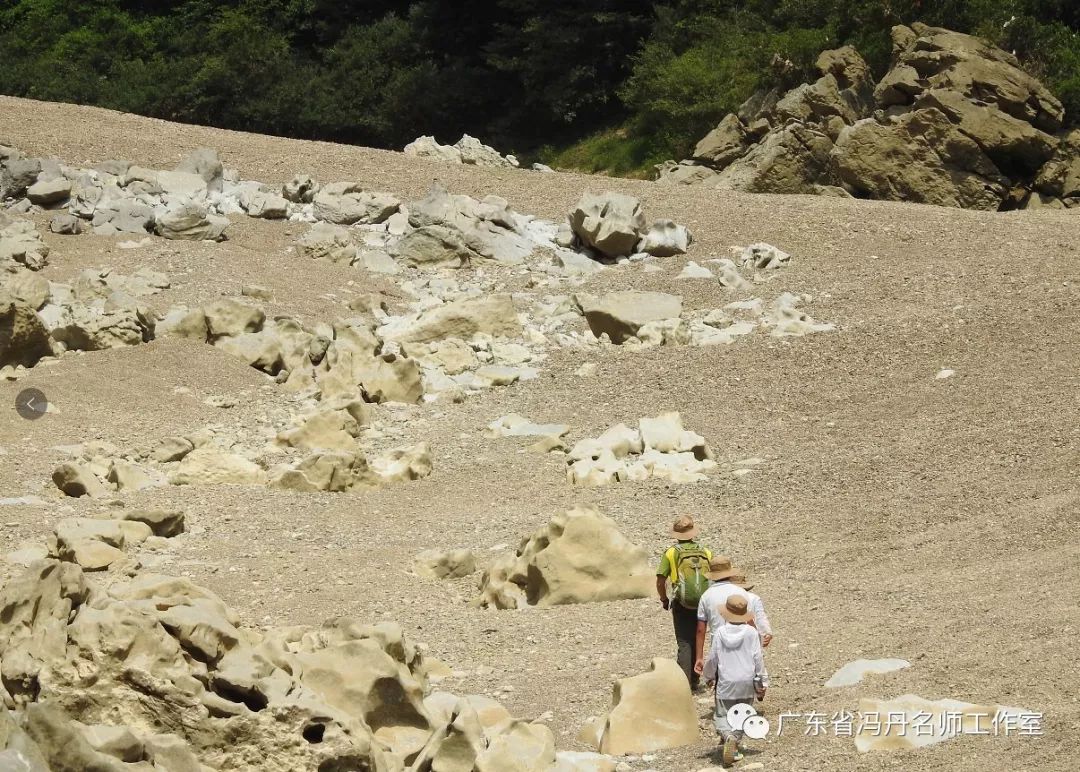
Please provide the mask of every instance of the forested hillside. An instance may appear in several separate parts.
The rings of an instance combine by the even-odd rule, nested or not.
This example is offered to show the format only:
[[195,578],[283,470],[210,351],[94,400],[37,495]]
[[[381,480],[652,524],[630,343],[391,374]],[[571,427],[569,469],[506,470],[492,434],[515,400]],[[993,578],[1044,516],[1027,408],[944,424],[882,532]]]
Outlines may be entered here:
[[322,0],[7,0],[0,11],[0,93],[96,105],[163,118],[258,132],[398,148],[422,133],[451,142],[467,131],[504,151],[627,173],[664,158],[677,157],[758,87],[799,82],[822,49],[853,43],[880,75],[889,62],[889,27],[918,20],[982,35],[1013,52],[1064,101],[1070,122],[1080,119],[1080,3],[1071,0],[685,0],[657,3],[640,0],[455,0],[374,1]]

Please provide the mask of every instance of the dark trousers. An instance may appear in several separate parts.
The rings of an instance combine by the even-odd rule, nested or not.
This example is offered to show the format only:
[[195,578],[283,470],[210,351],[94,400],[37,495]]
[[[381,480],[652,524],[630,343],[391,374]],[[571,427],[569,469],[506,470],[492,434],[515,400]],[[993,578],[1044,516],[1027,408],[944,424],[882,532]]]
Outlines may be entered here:
[[677,646],[677,662],[684,672],[692,688],[696,688],[699,680],[698,676],[694,671],[695,650],[697,626],[697,610],[684,608],[677,601],[672,601],[671,609]]

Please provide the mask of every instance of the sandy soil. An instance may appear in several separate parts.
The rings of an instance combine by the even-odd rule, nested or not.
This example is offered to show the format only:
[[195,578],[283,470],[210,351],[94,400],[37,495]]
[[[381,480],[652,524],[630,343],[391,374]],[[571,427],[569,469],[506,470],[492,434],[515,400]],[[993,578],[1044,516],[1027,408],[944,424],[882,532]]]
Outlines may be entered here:
[[[436,469],[428,479],[363,495],[304,495],[252,488],[168,488],[124,496],[124,505],[183,506],[192,530],[161,555],[161,569],[190,576],[221,594],[251,624],[316,623],[335,615],[396,620],[458,672],[445,686],[454,692],[509,690],[505,702],[513,713],[530,718],[549,711],[561,749],[585,749],[573,739],[585,719],[606,709],[614,678],[643,671],[652,657],[674,655],[669,616],[652,600],[512,612],[467,609],[476,577],[445,584],[405,574],[414,554],[428,547],[489,549],[515,543],[564,507],[591,502],[616,519],[626,534],[659,555],[673,516],[688,511],[700,520],[706,541],[751,571],[777,631],[766,659],[774,680],[765,713],[854,710],[859,698],[916,694],[1022,707],[1046,714],[1042,738],[964,737],[913,753],[858,754],[849,738],[802,737],[801,726],[758,744],[750,758],[771,770],[1075,770],[1080,763],[1080,698],[1075,695],[1080,586],[1077,479],[1080,472],[1080,213],[971,213],[912,205],[665,188],[649,182],[455,167],[376,150],[220,131],[85,108],[0,97],[0,142],[79,165],[117,157],[168,168],[196,146],[212,146],[245,178],[277,183],[305,171],[323,180],[350,179],[409,198],[422,195],[436,178],[456,193],[503,195],[519,211],[560,219],[585,189],[625,191],[643,199],[648,214],[689,224],[698,238],[687,257],[665,259],[663,272],[611,271],[589,281],[590,290],[631,286],[677,292],[692,309],[727,302],[717,284],[673,279],[687,260],[727,255],[728,246],[766,240],[795,255],[780,288],[811,293],[813,317],[838,324],[838,332],[785,341],[754,335],[728,347],[590,351],[598,376],[577,378],[582,352],[556,349],[537,380],[422,409],[407,433],[431,443]],[[61,499],[50,492],[49,474],[62,455],[52,447],[98,438],[126,447],[259,413],[285,396],[261,374],[208,345],[159,342],[120,351],[66,356],[14,383],[0,383],[0,405],[11,406],[19,388],[38,386],[60,412],[29,423],[5,406],[0,416],[0,497],[36,494],[46,506],[0,506],[0,550],[44,536],[61,515],[98,511],[103,503]],[[255,282],[275,291],[273,309],[315,319],[342,315],[352,292],[393,291],[392,282],[348,267],[299,262],[286,250],[305,226],[236,219],[226,243],[212,245],[156,241],[141,250],[118,250],[110,237],[45,235],[53,250],[45,276],[59,281],[90,265],[126,271],[145,265],[169,273],[175,285],[152,303],[203,302]],[[578,490],[567,484],[561,460],[527,453],[511,440],[484,438],[483,426],[509,412],[572,425],[572,440],[666,410],[680,410],[688,428],[705,435],[722,463],[758,456],[768,460],[754,474],[674,487],[654,481]],[[904,657],[913,667],[835,691],[821,686],[837,668],[857,657]],[[636,769],[692,770],[718,762],[705,704],[700,744],[633,763]],[[202,404],[211,393],[243,397],[230,412]],[[934,379],[941,367],[956,370],[949,380]]]

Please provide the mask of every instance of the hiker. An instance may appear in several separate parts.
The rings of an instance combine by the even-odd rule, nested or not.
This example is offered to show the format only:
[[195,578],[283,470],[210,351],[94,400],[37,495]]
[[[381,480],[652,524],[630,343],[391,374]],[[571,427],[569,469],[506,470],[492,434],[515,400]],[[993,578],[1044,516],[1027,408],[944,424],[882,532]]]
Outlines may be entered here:
[[762,647],[767,648],[773,638],[771,625],[766,614],[761,596],[751,591],[754,585],[749,585],[745,573],[738,573],[730,578],[730,582],[740,587],[748,597],[748,606],[754,617],[754,625],[757,629],[761,637]]
[[[664,610],[671,610],[677,646],[677,661],[687,677],[692,689],[696,689],[699,681],[698,674],[694,672],[694,664],[697,610],[700,599],[708,587],[707,574],[711,551],[696,542],[699,531],[692,517],[685,515],[676,518],[670,535],[678,542],[665,551],[657,569],[656,588]],[[668,593],[668,582],[671,586],[671,597]]]
[[724,624],[720,611],[730,596],[737,595],[744,598],[749,605],[750,597],[746,590],[731,580],[742,572],[733,568],[728,556],[718,555],[711,558],[707,575],[711,583],[707,590],[702,594],[697,607],[694,654],[695,662],[704,659],[704,646],[707,630],[711,630],[713,634]]
[[713,636],[708,659],[703,663],[699,658],[695,663],[695,670],[704,677],[711,687],[715,684],[715,702],[714,725],[721,738],[723,765],[728,766],[742,759],[742,751],[739,746],[744,731],[733,729],[728,720],[728,710],[741,703],[752,705],[755,698],[762,700],[769,684],[769,677],[764,665],[761,642],[758,633],[752,625],[753,615],[749,610],[747,599],[740,594],[731,594],[717,612],[724,623],[717,627]]

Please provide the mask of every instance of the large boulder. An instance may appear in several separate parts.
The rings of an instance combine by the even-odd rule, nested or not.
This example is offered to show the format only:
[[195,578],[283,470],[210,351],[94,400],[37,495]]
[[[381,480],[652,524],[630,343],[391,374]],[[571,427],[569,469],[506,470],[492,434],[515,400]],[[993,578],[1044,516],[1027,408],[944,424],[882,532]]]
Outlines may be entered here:
[[580,293],[576,298],[593,334],[598,337],[606,333],[613,343],[620,344],[630,337],[636,336],[642,327],[649,322],[681,317],[683,300],[678,296],[657,292],[623,291],[611,293],[598,297]]
[[928,89],[915,100],[915,108],[935,108],[945,114],[960,132],[973,139],[996,166],[1014,176],[1029,177],[1053,156],[1059,140],[1026,122],[1016,118],[992,105],[976,104],[954,90]]
[[155,218],[154,227],[157,234],[167,239],[196,241],[203,240],[219,241],[225,239],[225,231],[229,224],[228,218],[210,213],[204,205],[193,202],[188,202],[166,212]]
[[665,257],[686,253],[693,240],[693,234],[686,226],[677,224],[669,219],[658,219],[645,233],[636,250],[658,257]]
[[424,343],[449,338],[458,338],[467,340],[480,333],[492,336],[514,336],[521,333],[521,327],[511,296],[507,294],[494,294],[451,302],[433,307],[423,312],[415,321],[399,334],[390,333],[390,338],[404,342]]
[[341,492],[357,488],[367,488],[374,487],[379,483],[371,471],[366,459],[361,453],[353,451],[326,452],[320,450],[309,455],[294,466],[283,470],[270,481],[272,487],[304,493],[315,492]]
[[356,439],[360,432],[360,424],[348,410],[328,409],[319,411],[307,417],[297,427],[280,433],[277,438],[278,443],[285,446],[310,450],[322,449],[327,450],[355,451],[357,447]]
[[156,322],[154,334],[158,337],[173,337],[186,338],[206,342],[209,334],[206,314],[202,308],[196,308],[192,309],[185,306],[174,306],[167,311],[163,317]]
[[169,477],[169,482],[174,485],[217,485],[221,484],[254,485],[263,484],[266,480],[266,475],[263,469],[244,456],[211,446],[203,446],[195,449],[183,457],[177,468]]
[[585,193],[570,213],[569,220],[572,230],[583,243],[608,257],[626,256],[632,253],[647,225],[640,201],[634,197],[610,192],[602,194]]
[[410,231],[393,246],[391,253],[395,258],[412,267],[423,268],[459,268],[469,265],[474,254],[467,246],[462,232],[455,228],[442,225],[429,225]]
[[50,251],[48,246],[43,242],[40,235],[32,222],[25,220],[10,220],[0,212],[0,270],[13,270],[20,267],[38,270],[45,266]]
[[792,121],[786,125],[771,131],[745,154],[730,164],[709,184],[713,187],[760,193],[815,193],[817,185],[831,182],[829,155],[834,142],[822,131],[797,121]]
[[419,402],[423,395],[423,387],[419,366],[414,359],[387,353],[361,363],[358,369],[358,382],[367,401],[376,403],[391,402],[414,403]]
[[[408,223],[414,228],[422,230],[433,227],[439,229],[433,233],[442,234],[446,243],[454,245],[459,241],[467,253],[462,259],[469,261],[489,261],[512,265],[519,264],[533,252],[533,245],[524,234],[517,215],[510,209],[507,200],[496,196],[487,196],[481,201],[468,196],[451,194],[437,182],[423,199],[409,203]],[[406,234],[404,241],[408,242],[412,234]]]
[[846,46],[838,49],[824,51],[820,54],[816,64],[822,76],[814,82],[797,86],[771,105],[767,115],[772,123],[781,124],[792,119],[805,123],[822,124],[833,118],[838,118],[845,124],[850,124],[869,115],[875,107],[873,81],[870,68],[854,48]]
[[79,463],[63,463],[55,469],[52,476],[55,485],[68,496],[77,498],[84,496],[95,498],[105,496],[108,490],[87,466]]
[[433,136],[423,135],[406,145],[403,150],[405,155],[436,160],[453,163],[462,163],[461,152],[455,147],[451,145],[441,145]]
[[465,133],[454,146],[460,154],[461,162],[466,165],[515,168],[519,165],[517,159],[512,156],[502,156],[493,148],[484,144],[479,140]]
[[938,109],[928,108],[904,114],[884,124],[870,119],[861,121],[842,132],[830,157],[838,177],[859,195],[871,198],[907,201],[976,209],[997,210],[1006,197],[1009,183],[975,141],[964,134]]
[[698,741],[697,712],[686,676],[675,661],[658,658],[653,660],[647,672],[618,680],[614,686],[611,710],[602,721],[598,749],[601,753],[615,755],[646,753],[693,744]]
[[1053,158],[1045,164],[1036,177],[1035,186],[1039,191],[1059,199],[1080,199],[1080,129],[1074,129],[1062,140]]
[[747,151],[749,145],[746,128],[737,115],[732,113],[726,116],[717,127],[698,142],[691,157],[696,161],[716,169],[722,169]]
[[71,196],[72,186],[71,181],[61,177],[47,180],[40,179],[27,189],[26,195],[32,203],[45,207],[49,207],[67,200]]
[[32,306],[11,296],[4,291],[0,291],[0,367],[20,365],[30,367],[36,364],[41,358],[52,354],[49,332]]
[[283,196],[263,190],[245,191],[240,196],[240,204],[250,217],[265,219],[285,219],[288,215],[289,202]]
[[505,556],[484,573],[480,583],[480,596],[473,602],[477,605],[510,608],[526,605],[547,606],[649,597],[654,593],[654,579],[645,550],[629,541],[619,530],[615,521],[591,507],[579,507],[554,516],[548,524],[523,540],[515,555]]
[[12,273],[0,274],[0,289],[10,297],[25,303],[36,311],[46,304],[50,296],[50,282],[39,274],[29,270],[19,269]]
[[[74,306],[58,315],[50,330],[51,337],[66,350],[97,351],[142,344],[153,339],[155,332],[155,322],[149,311],[139,306],[125,305],[110,307],[106,305],[103,309],[96,306]],[[63,307],[46,306],[42,311],[43,316],[52,308],[67,309]]]
[[212,190],[215,186],[219,187],[224,174],[224,168],[217,151],[211,148],[201,147],[193,151],[176,166],[175,171],[179,173],[195,175],[200,177]]
[[230,337],[221,337],[214,341],[214,346],[242,360],[250,366],[270,375],[277,375],[284,367],[283,353],[280,339],[274,330],[269,328],[254,332],[246,332]]
[[19,198],[26,194],[29,187],[35,183],[41,171],[41,163],[38,159],[30,158],[8,158],[0,166],[0,201],[10,198]]
[[436,579],[457,579],[470,575],[476,571],[476,557],[472,550],[465,549],[453,550],[425,550],[417,555],[414,563],[416,574]]
[[498,151],[466,133],[455,145],[440,145],[433,136],[422,136],[405,146],[403,153],[407,155],[453,163],[480,166],[515,168],[519,166],[517,159],[512,156],[502,156]]
[[231,298],[223,298],[204,307],[203,312],[205,316],[208,333],[211,339],[216,339],[222,337],[238,336],[244,333],[251,333],[261,331],[266,316],[262,310]]
[[[131,234],[144,235],[154,226],[155,217],[152,208],[146,204],[134,199],[116,199],[106,202],[102,202],[94,206],[91,222],[95,233],[99,235]],[[180,225],[180,216],[169,220],[166,227],[171,228]],[[197,223],[199,218],[194,215],[191,221]]]
[[288,182],[283,185],[282,190],[282,196],[288,201],[296,203],[311,203],[320,186],[316,179],[310,175],[306,174],[297,174]]
[[[657,182],[672,185],[684,185],[707,184],[717,178],[718,174],[711,166],[700,165],[695,161],[688,160],[678,163],[670,161],[657,165]],[[734,155],[726,162],[729,163],[739,156]]]
[[357,250],[346,228],[328,223],[316,223],[304,234],[297,240],[297,250],[301,256],[316,259],[322,259],[349,264],[356,260]]
[[399,209],[400,201],[388,193],[366,191],[360,184],[345,182],[326,184],[314,196],[313,201],[315,218],[337,225],[370,224],[382,223]]
[[916,23],[909,28],[894,28],[894,62],[892,70],[901,70],[901,77],[885,78],[878,88],[878,100],[884,104],[896,104],[899,97],[910,92],[911,101],[925,90],[934,89],[951,90],[974,102],[997,107],[1001,111],[1042,131],[1052,133],[1061,127],[1064,116],[1062,104],[1036,79],[1023,70],[1015,56],[977,37]]

